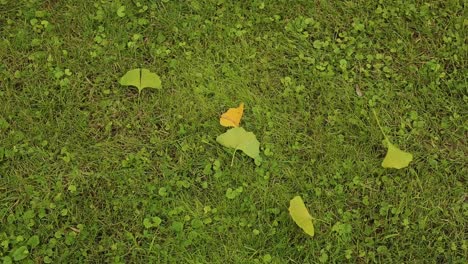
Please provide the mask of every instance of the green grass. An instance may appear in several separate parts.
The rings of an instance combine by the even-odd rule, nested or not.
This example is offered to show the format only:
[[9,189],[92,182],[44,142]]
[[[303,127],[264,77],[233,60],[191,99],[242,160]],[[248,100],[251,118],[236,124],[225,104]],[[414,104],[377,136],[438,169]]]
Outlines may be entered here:
[[[467,228],[468,207],[466,185],[467,86],[466,1],[285,1],[166,0],[158,1],[76,1],[0,0],[0,260],[7,264],[11,260],[26,263],[446,263],[466,263],[468,253]],[[241,102],[246,105],[242,126],[256,134],[261,144],[263,162],[259,167],[248,157],[238,152],[231,165],[232,152],[215,143],[216,136],[227,130],[219,125],[219,114]],[[374,108],[391,142],[414,154],[415,160],[403,170],[383,169],[380,165],[386,150],[382,144],[383,136],[372,113]],[[127,70],[144,67],[162,76],[163,90],[144,89],[139,97],[137,89],[119,86],[118,80]],[[316,237],[307,237],[293,222],[288,213],[289,199],[300,194],[315,219]],[[241,188],[243,192],[226,196],[227,190]],[[121,5],[125,6],[125,17],[116,14]],[[364,93],[358,97],[356,86]]]

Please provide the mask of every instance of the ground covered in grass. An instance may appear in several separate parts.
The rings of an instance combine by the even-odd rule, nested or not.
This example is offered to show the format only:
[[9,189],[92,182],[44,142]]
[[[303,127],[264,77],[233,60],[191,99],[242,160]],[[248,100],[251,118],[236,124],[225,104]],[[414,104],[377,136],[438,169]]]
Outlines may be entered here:
[[[468,252],[467,229],[468,207],[466,185],[467,88],[466,1],[438,1],[290,1],[162,0],[108,1],[0,0],[0,261],[30,263],[354,263],[465,263]],[[237,151],[231,167],[232,151],[216,143],[216,137],[227,130],[218,123],[220,114],[244,101],[245,105],[242,127],[255,133],[261,145],[262,164]],[[401,170],[381,168],[386,149],[373,110],[393,144],[415,155],[412,164]],[[163,89],[145,89],[139,94],[136,88],[120,86],[119,79],[132,68],[146,68],[161,76]],[[314,219],[315,237],[307,236],[292,220],[288,212],[289,200],[300,194]]]

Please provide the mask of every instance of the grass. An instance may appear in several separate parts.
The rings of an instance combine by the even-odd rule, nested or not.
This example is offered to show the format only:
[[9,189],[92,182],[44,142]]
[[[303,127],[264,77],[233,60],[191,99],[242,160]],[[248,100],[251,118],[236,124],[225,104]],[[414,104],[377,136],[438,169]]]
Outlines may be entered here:
[[[462,1],[329,1],[234,1],[215,0],[169,1],[74,1],[0,0],[0,258],[5,263],[196,263],[465,263],[468,255],[466,184],[467,87],[466,3]],[[246,105],[242,126],[256,134],[261,144],[263,162],[259,167],[248,157],[238,152],[231,165],[232,153],[215,142],[216,136],[226,131],[218,122],[219,114],[241,102]],[[400,170],[383,169],[380,164],[386,152],[373,110],[377,113],[386,135],[398,146],[416,156],[408,168]],[[129,69],[144,67],[162,76],[163,90],[144,89],[140,96],[135,88],[121,87],[117,80]],[[289,199],[301,194],[314,219],[316,237],[307,237],[288,216]]]

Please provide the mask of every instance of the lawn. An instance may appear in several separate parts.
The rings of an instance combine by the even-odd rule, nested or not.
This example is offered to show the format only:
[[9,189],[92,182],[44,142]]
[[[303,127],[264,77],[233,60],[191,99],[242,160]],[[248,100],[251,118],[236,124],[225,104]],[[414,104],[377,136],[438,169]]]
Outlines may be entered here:
[[[298,1],[156,0],[80,0],[0,0],[0,260],[4,263],[400,263],[466,263],[468,254],[467,128],[468,74],[466,0],[427,1],[344,1],[308,0]],[[230,129],[220,125],[220,115],[241,103],[246,104],[240,126],[255,135],[260,143],[260,158],[255,160],[241,151],[224,147],[215,139]],[[126,87],[119,82],[127,71],[142,68],[160,75],[162,89]],[[301,196],[312,218],[316,233],[312,238],[296,225],[288,210],[292,197]],[[401,170],[381,167],[387,151],[385,136],[397,147],[414,155],[411,163]]]

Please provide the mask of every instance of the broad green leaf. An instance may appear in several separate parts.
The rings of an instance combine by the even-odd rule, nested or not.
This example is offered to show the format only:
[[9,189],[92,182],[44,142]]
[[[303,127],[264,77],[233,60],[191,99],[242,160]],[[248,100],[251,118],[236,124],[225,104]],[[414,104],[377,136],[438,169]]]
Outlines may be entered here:
[[217,137],[216,141],[222,145],[226,147],[233,148],[236,150],[241,150],[247,155],[252,158],[256,160],[260,160],[260,153],[259,148],[260,144],[256,137],[254,133],[247,131],[241,127],[235,127],[222,134]]
[[11,264],[13,263],[13,259],[9,256],[5,256],[4,258],[3,256],[3,264]]
[[387,168],[392,168],[399,169],[407,167],[409,164],[413,159],[413,155],[410,153],[401,150],[395,146],[388,140],[386,140],[387,145],[388,149],[387,153],[382,163],[382,167]]
[[28,239],[27,244],[33,248],[34,248],[40,244],[39,236],[35,235],[33,236]]
[[307,234],[313,237],[314,235],[314,228],[312,220],[312,216],[309,213],[301,197],[299,196],[295,196],[290,202],[289,212],[292,218],[297,225]]
[[21,246],[13,252],[12,256],[14,260],[15,261],[19,261],[25,259],[29,254],[29,252],[26,246]]
[[139,69],[133,69],[127,72],[120,80],[120,84],[126,86],[136,86],[140,94],[144,88],[154,88],[158,89],[162,88],[160,77],[156,74],[151,72],[147,69],[143,69],[137,68]]

